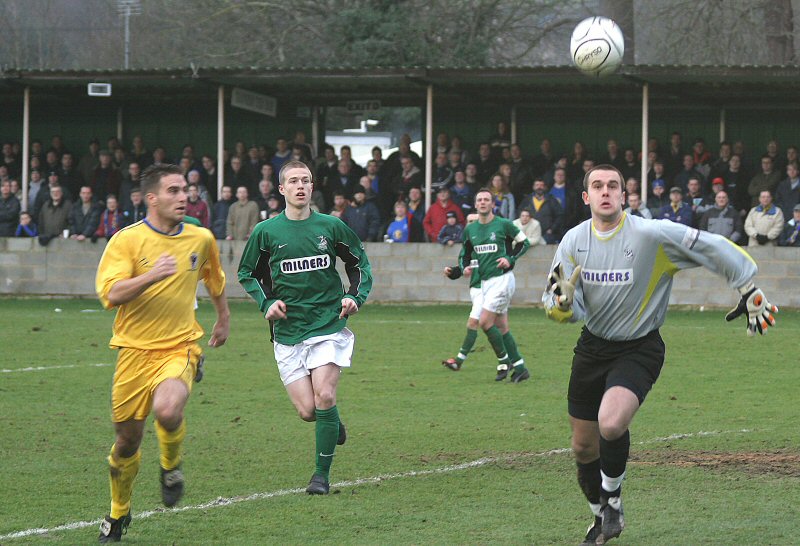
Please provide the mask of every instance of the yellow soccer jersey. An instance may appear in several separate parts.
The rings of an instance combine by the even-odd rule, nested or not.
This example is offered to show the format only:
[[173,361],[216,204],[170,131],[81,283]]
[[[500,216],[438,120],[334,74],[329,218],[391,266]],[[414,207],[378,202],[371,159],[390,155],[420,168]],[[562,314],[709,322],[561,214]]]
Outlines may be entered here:
[[212,233],[207,229],[184,223],[176,235],[167,235],[154,229],[147,221],[143,220],[119,231],[107,244],[99,265],[96,277],[96,291],[105,309],[113,308],[107,297],[110,289],[117,282],[147,273],[163,252],[174,256],[179,267],[176,274],[152,285],[136,298],[118,307],[109,346],[143,349],[164,349],[201,338],[204,332],[195,319],[195,299],[198,280],[203,280],[209,293],[215,296],[224,292],[225,275],[221,267],[218,247]]

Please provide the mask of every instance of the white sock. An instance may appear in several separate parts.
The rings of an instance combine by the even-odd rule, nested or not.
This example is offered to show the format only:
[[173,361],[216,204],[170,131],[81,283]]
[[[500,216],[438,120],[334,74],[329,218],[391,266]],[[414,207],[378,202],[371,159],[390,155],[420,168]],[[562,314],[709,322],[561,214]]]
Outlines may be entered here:
[[602,489],[606,492],[614,492],[620,487],[625,476],[625,472],[619,476],[611,478],[604,474],[601,469]]

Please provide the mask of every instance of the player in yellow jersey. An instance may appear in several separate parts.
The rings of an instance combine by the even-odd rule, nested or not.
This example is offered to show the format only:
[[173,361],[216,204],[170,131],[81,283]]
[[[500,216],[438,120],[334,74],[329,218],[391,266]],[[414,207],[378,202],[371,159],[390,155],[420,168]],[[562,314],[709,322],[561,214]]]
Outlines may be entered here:
[[130,502],[133,483],[140,465],[140,446],[146,417],[153,410],[160,451],[162,501],[167,506],[174,506],[183,495],[183,475],[181,471],[181,448],[186,432],[183,412],[193,383],[201,378],[198,368],[204,359],[198,341],[205,333],[195,319],[195,297],[198,280],[203,280],[217,313],[209,347],[223,346],[229,334],[229,310],[224,291],[225,280],[215,239],[210,231],[184,222],[188,186],[177,165],[151,166],[142,174],[141,185],[147,201],[147,215],[145,219],[121,230],[109,242],[99,264],[96,279],[96,291],[105,309],[117,308],[110,347],[119,350],[112,390],[112,417],[117,438],[108,458],[111,494],[111,511],[101,524],[100,543],[119,542],[130,521]]

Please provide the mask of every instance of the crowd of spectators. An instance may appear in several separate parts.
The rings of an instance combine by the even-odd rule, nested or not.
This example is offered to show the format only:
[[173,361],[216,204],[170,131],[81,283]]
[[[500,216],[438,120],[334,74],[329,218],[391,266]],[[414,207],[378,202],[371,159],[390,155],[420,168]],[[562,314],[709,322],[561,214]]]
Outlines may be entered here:
[[[584,172],[601,163],[618,167],[625,180],[627,213],[649,218],[678,222],[724,236],[741,245],[771,245],[800,246],[800,172],[797,146],[781,150],[777,141],[771,139],[763,150],[750,153],[741,142],[722,142],[713,153],[699,137],[686,146],[681,133],[673,132],[665,146],[652,137],[644,154],[609,139],[604,150],[593,153],[578,141],[568,153],[557,153],[546,137],[534,151],[510,141],[507,124],[499,122],[496,133],[470,147],[459,136],[437,135],[431,187],[435,197],[427,211],[423,196],[424,178],[422,158],[411,150],[408,134],[403,136],[396,151],[384,159],[382,148],[373,147],[371,159],[361,166],[353,159],[350,147],[324,145],[318,158],[299,130],[292,139],[278,138],[274,146],[237,144],[222,157],[221,167],[211,154],[198,157],[190,144],[172,158],[161,145],[149,150],[141,137],[135,136],[128,147],[112,137],[103,146],[93,137],[82,155],[68,150],[59,136],[53,136],[48,146],[37,140],[31,141],[28,211],[22,211],[20,145],[4,142],[0,164],[0,236],[38,237],[42,245],[59,236],[95,242],[146,216],[146,204],[138,187],[139,174],[150,164],[175,163],[181,167],[188,182],[187,212],[221,239],[245,240],[257,223],[279,214],[285,202],[277,190],[277,174],[285,162],[293,158],[307,163],[314,174],[313,209],[339,217],[365,241],[459,243],[466,216],[472,212],[476,190],[488,186],[495,199],[494,213],[515,222],[533,244],[557,244],[566,231],[591,216],[582,196]],[[218,168],[222,169],[224,184],[221,195],[217,195]],[[647,162],[646,179],[641,181],[641,161]]]

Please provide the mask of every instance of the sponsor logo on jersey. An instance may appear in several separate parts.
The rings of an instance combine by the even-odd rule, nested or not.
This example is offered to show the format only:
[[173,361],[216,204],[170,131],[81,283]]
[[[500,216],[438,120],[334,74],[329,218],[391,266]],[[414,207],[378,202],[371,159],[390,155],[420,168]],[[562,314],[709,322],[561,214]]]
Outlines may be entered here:
[[606,286],[621,285],[629,285],[633,283],[633,269],[621,269],[599,270],[584,269],[582,272],[582,281],[586,284]]
[[199,258],[198,260],[198,255],[196,252],[192,252],[190,256],[190,262],[191,270],[194,271],[197,269]]
[[493,253],[497,251],[497,244],[493,243],[487,244],[477,245],[473,248],[477,254]]
[[325,269],[330,266],[330,256],[326,254],[322,255],[282,260],[280,263],[280,268],[282,273],[290,274],[299,273],[316,270]]

